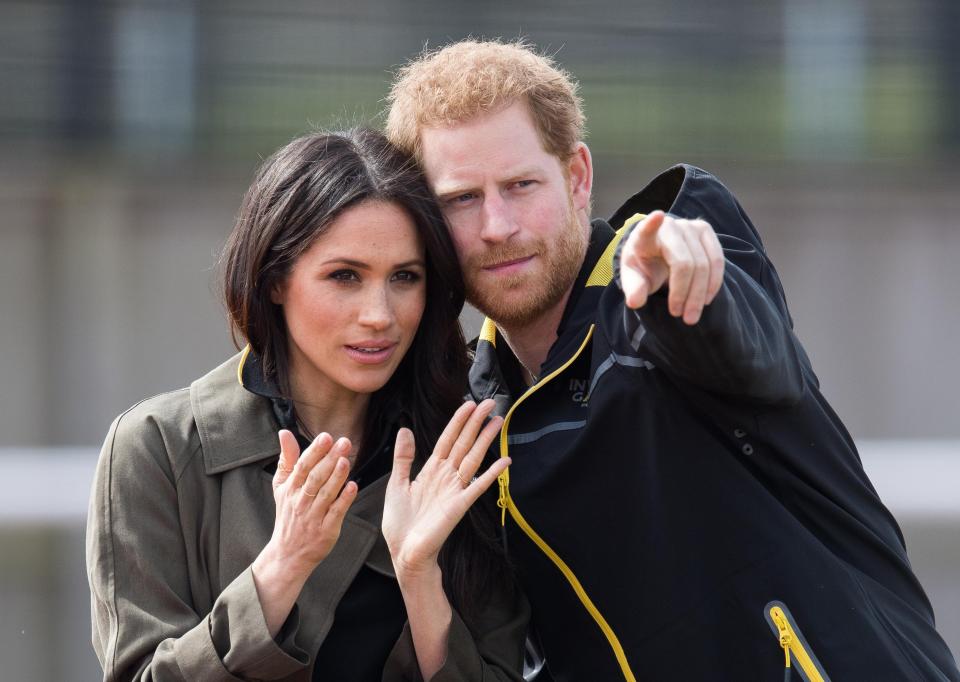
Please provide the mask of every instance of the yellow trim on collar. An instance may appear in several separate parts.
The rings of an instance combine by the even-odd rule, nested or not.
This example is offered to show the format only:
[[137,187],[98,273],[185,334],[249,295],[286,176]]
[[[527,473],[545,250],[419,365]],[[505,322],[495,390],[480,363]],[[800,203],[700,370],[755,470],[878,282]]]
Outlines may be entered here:
[[240,385],[244,387],[243,377],[242,375],[244,366],[248,356],[251,350],[251,346],[248,343],[242,352],[242,353],[237,369],[237,378]]
[[493,320],[489,318],[485,318],[479,334],[479,340],[486,341],[495,347],[496,345],[496,337],[497,327]]
[[[617,230],[614,237],[604,250],[584,286],[587,287],[608,285],[613,279],[613,256],[621,240],[632,226],[644,219],[647,215],[637,213],[626,220],[621,228]],[[486,341],[495,347],[497,327],[493,320],[488,317],[483,321],[477,340]]]
[[607,286],[611,281],[613,277],[613,260],[614,254],[619,244],[623,237],[633,225],[647,217],[640,213],[632,215],[617,232],[615,236],[607,246],[597,262],[586,282],[585,287],[600,286]]

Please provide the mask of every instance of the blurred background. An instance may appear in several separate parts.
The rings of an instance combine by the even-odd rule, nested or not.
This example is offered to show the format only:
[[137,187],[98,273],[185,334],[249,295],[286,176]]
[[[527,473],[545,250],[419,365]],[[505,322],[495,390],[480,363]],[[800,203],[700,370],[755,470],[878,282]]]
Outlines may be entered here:
[[[112,417],[142,397],[184,386],[233,352],[217,293],[216,259],[255,167],[271,150],[310,128],[377,122],[393,70],[423,48],[467,36],[528,38],[580,79],[596,168],[595,215],[607,216],[660,170],[682,160],[714,171],[736,193],[760,230],[784,281],[797,329],[820,375],[824,392],[856,438],[868,473],[901,522],[912,561],[934,604],[941,632],[956,654],[960,649],[960,372],[955,360],[960,327],[956,260],[960,259],[960,50],[960,4],[953,0],[676,0],[672,2],[489,2],[363,0],[266,4],[249,0],[124,2],[0,0],[0,618],[0,678],[7,680],[89,680],[101,675],[91,649],[82,539],[87,497],[97,451]],[[469,334],[478,329],[475,313],[463,316]]]

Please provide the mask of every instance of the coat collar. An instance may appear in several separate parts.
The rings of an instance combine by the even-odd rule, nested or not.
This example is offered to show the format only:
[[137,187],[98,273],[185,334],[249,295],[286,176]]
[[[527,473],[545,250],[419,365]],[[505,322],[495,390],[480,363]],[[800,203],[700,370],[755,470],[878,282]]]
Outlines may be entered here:
[[278,427],[268,398],[252,393],[242,386],[238,377],[247,352],[236,355],[190,385],[191,404],[201,444],[206,474],[217,474],[234,468],[279,455]]
[[[272,410],[269,398],[252,392],[240,384],[246,352],[242,351],[190,385],[191,404],[201,444],[205,473],[213,475],[279,456],[278,425]],[[369,567],[385,575],[394,576],[392,563],[385,545],[379,535],[387,475],[363,487],[350,509],[345,524],[356,528],[360,535],[356,539],[363,545],[361,555]],[[258,470],[257,475],[267,475]]]

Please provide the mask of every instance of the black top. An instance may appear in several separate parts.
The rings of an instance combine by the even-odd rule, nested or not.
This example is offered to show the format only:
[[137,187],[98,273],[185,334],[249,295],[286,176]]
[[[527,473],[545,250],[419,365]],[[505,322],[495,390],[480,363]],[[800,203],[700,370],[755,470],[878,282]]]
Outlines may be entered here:
[[378,682],[382,679],[383,669],[389,654],[400,635],[406,620],[406,612],[396,580],[363,566],[341,600],[335,612],[334,624],[317,653],[313,676],[313,680],[327,682],[331,680]]

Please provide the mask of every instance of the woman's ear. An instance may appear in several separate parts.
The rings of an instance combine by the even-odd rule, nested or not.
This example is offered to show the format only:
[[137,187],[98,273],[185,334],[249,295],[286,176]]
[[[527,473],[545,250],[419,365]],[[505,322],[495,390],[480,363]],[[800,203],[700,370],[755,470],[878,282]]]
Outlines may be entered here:
[[270,298],[271,302],[277,305],[284,305],[286,291],[285,280],[282,280],[277,282],[271,287],[270,294]]
[[590,205],[593,175],[591,154],[587,146],[582,142],[578,142],[574,153],[570,158],[567,164],[567,176],[569,180],[569,189],[575,210],[587,210]]

